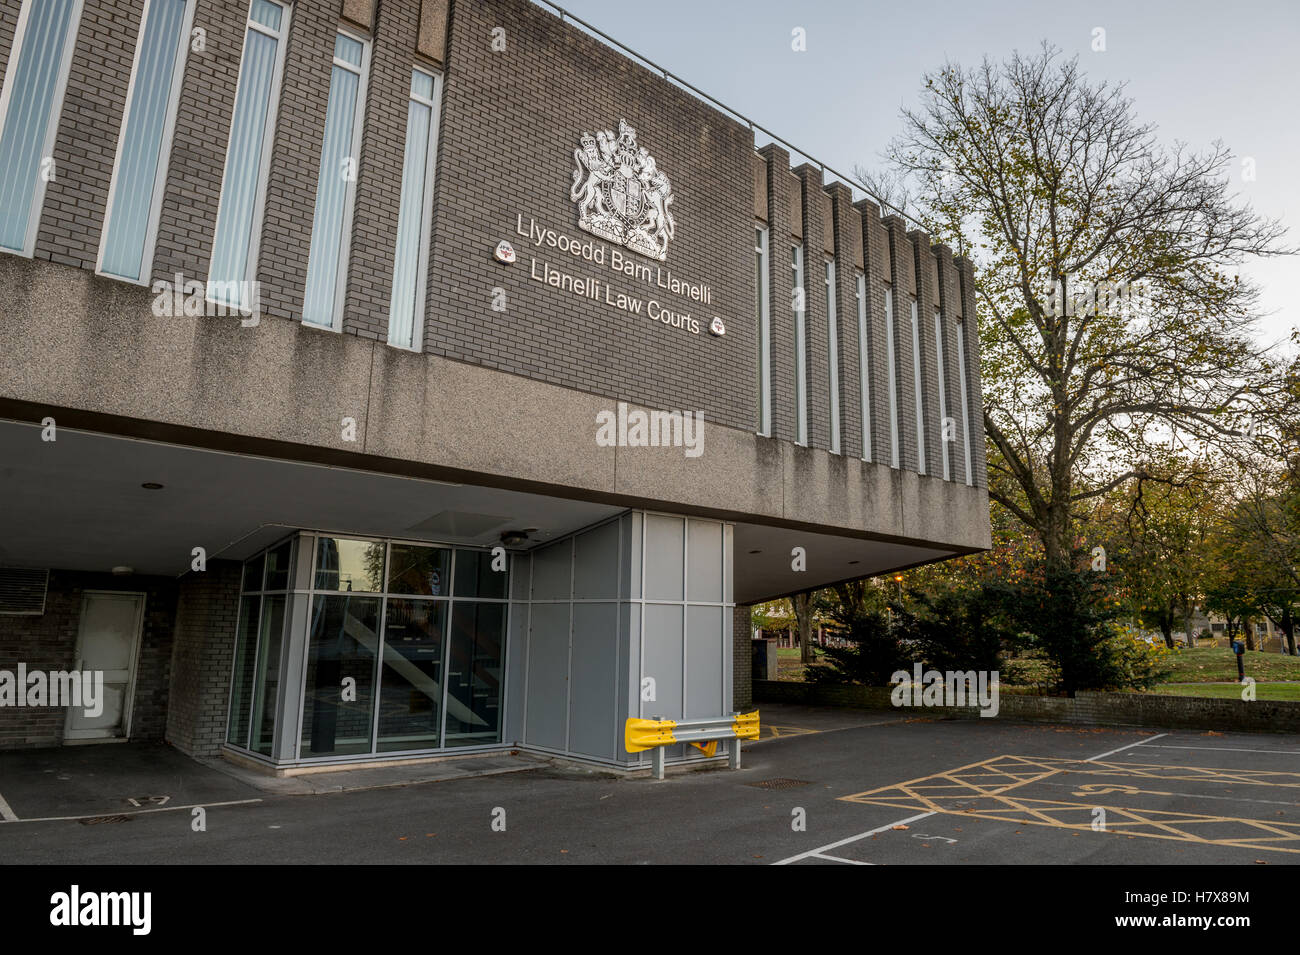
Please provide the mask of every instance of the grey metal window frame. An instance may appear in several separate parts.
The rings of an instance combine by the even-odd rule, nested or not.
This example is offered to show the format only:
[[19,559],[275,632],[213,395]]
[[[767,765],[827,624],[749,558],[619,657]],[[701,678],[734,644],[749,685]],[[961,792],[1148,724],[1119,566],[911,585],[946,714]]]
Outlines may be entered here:
[[[317,595],[337,595],[341,591],[320,589],[315,586],[319,549],[316,542],[323,537],[385,544],[383,589],[375,592],[354,591],[358,596],[379,597],[379,644],[372,676],[372,697],[374,701],[369,752],[317,757],[302,756],[302,734],[310,640],[304,640],[295,732],[296,748],[292,757],[281,759],[281,763],[320,763],[361,761],[450,752],[472,752],[484,748],[499,748],[508,745],[505,740],[507,687],[506,676],[510,625],[512,576],[516,569],[508,559],[504,598],[456,597],[454,593],[457,550],[488,552],[493,548],[436,541],[396,539],[329,531],[303,531],[298,534],[299,541],[311,539],[311,557],[307,575],[308,589],[294,592],[306,597],[308,620],[313,612]],[[446,746],[446,704],[450,681],[444,672],[440,705],[439,747],[379,752],[377,734],[384,647],[387,627],[387,602],[389,597],[446,602],[448,631],[445,640],[443,661],[451,641],[450,626],[455,602],[496,603],[506,607],[502,625],[500,739],[496,742],[453,747]],[[388,589],[392,545],[451,549],[451,559],[448,570],[448,593],[444,596],[392,593]],[[507,549],[507,557],[512,558],[515,554]]]

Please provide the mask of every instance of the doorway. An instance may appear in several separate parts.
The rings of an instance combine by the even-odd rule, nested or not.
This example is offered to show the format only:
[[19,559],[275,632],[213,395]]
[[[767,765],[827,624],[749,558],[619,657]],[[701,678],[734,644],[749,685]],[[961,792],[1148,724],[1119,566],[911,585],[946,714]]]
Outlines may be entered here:
[[145,600],[145,593],[127,592],[87,591],[83,594],[74,667],[80,671],[99,671],[103,673],[102,710],[95,716],[88,715],[83,707],[69,707],[64,736],[65,741],[125,739],[129,736],[132,704]]

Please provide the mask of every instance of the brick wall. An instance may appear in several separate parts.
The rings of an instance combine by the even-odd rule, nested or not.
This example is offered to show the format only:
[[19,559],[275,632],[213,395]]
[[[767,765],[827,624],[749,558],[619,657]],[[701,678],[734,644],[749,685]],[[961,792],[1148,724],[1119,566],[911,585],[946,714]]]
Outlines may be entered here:
[[[426,350],[595,393],[664,408],[703,409],[710,420],[753,431],[756,403],[753,248],[752,135],[745,127],[526,0],[495,3],[456,2],[452,7],[426,331]],[[676,231],[663,264],[581,232],[570,193],[582,134],[618,129],[625,119],[672,183]],[[619,250],[641,265],[664,266],[687,281],[708,283],[713,289],[712,307],[554,249],[533,250],[515,228],[520,215],[569,236]],[[613,290],[693,315],[701,327],[698,335],[530,279],[533,258],[581,278],[597,279]],[[493,261],[492,251],[501,238],[515,244],[520,260],[509,268]],[[715,313],[727,323],[727,336],[714,339],[707,326]],[[494,52],[490,42],[493,28],[504,27],[506,50]],[[506,311],[493,311],[493,288],[506,292]]]
[[749,706],[752,702],[752,640],[751,605],[736,604],[733,613],[733,707],[739,709]]
[[[176,607],[176,585],[171,579],[151,577],[118,578],[114,575],[51,570],[43,615],[0,616],[0,668],[15,673],[18,663],[25,663],[28,671],[70,670],[74,667],[83,596],[86,590],[145,592],[145,604],[141,638],[137,660],[130,733],[132,740],[153,740],[162,738],[168,704],[173,625]],[[55,707],[23,708],[0,707],[0,748],[52,746],[62,743],[67,710]]]
[[171,669],[171,705],[166,718],[166,740],[191,756],[215,755],[224,740],[231,670],[236,631],[242,566],[240,562],[215,560],[208,563],[206,573],[189,574],[180,581]]
[[[911,716],[922,716],[1093,725],[1250,732],[1300,733],[1300,703],[1280,701],[1252,701],[1186,697],[1158,694],[1080,692],[1073,698],[1000,693],[997,717],[981,717],[975,707],[896,707]],[[857,686],[823,686],[789,681],[755,681],[753,691],[756,702],[825,706],[850,706],[893,710],[889,688]]]
[[[336,28],[347,11],[372,37],[342,331],[373,340],[386,339],[411,71],[419,49],[446,53],[423,343],[425,351],[617,399],[670,409],[703,410],[711,421],[753,431],[757,426],[757,349],[752,239],[755,216],[769,225],[773,436],[794,438],[794,330],[789,253],[792,241],[804,247],[809,445],[830,448],[828,338],[824,258],[835,259],[841,446],[847,461],[862,455],[854,269],[866,270],[872,459],[888,461],[889,429],[883,290],[893,288],[901,467],[918,468],[909,298],[919,298],[926,456],[931,475],[943,474],[933,308],[944,314],[946,404],[955,420],[960,400],[956,361],[966,360],[971,434],[981,434],[979,358],[970,267],[896,217],[887,217],[806,163],[791,170],[789,152],[767,145],[756,162],[750,129],[528,0],[392,0],[372,4],[322,0],[292,5],[257,259],[263,313],[269,318],[300,321]],[[58,174],[46,192],[35,257],[93,270],[140,23],[139,0],[86,0],[54,151]],[[151,275],[207,277],[249,5],[243,0],[197,0],[194,26],[204,31],[205,47],[187,54]],[[515,230],[519,216],[610,251],[616,247],[580,231],[570,191],[581,134],[616,129],[625,118],[673,184],[676,232],[663,267],[714,290],[711,306],[553,249],[536,250]],[[533,280],[533,259],[643,301],[640,316]],[[699,335],[651,319],[644,313],[650,299],[699,322]],[[516,244],[520,262],[503,267],[490,254],[501,238]],[[986,486],[983,440],[971,447],[975,485]],[[964,356],[956,355],[956,321],[970,325]],[[19,0],[0,0],[7,30],[18,15]],[[706,329],[715,313],[726,321],[727,336],[715,339]],[[949,447],[951,461],[965,460],[960,439]],[[0,35],[0,69],[13,37]],[[492,48],[495,28],[504,29],[504,50]],[[624,250],[639,266],[660,264]],[[494,310],[498,289],[505,295],[505,311]]]

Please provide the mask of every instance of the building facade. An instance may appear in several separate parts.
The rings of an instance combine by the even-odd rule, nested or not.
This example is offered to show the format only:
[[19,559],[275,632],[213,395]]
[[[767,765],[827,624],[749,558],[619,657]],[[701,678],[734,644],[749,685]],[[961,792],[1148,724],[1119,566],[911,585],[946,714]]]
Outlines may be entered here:
[[48,746],[76,740],[163,739],[192,755],[226,754],[280,768],[521,747],[626,768],[644,764],[621,746],[627,716],[715,717],[749,703],[750,604],[989,547],[977,325],[971,265],[777,145],[756,146],[752,128],[540,4],[506,0],[0,0],[0,671],[102,671],[103,710],[0,704],[0,746]]

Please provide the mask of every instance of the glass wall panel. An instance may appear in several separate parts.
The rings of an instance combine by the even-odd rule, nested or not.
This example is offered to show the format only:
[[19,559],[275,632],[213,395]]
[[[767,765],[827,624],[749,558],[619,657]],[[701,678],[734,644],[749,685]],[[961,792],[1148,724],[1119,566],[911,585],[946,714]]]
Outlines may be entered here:
[[448,604],[444,601],[417,599],[388,598],[385,610],[384,643],[379,700],[378,752],[436,748],[440,745],[442,702],[444,687],[443,658]]
[[445,596],[449,593],[451,554],[451,548],[431,547],[401,544],[393,544],[391,548],[391,566],[389,571],[388,586],[389,593],[432,596]]
[[492,556],[491,552],[460,549],[456,549],[455,596],[460,597],[471,597],[503,599],[507,596],[506,589],[508,574],[505,570],[497,571],[492,570]]
[[268,595],[263,598],[256,670],[255,698],[252,710],[252,725],[249,748],[266,755],[271,755],[274,738],[276,704],[278,694],[286,599],[285,595]]
[[448,668],[448,686],[445,745],[452,746],[499,742],[501,733],[502,666],[507,604],[459,601],[453,606]]
[[309,629],[301,749],[301,757],[369,753],[371,749],[375,663],[378,650],[380,597],[337,594],[315,596]]
[[314,590],[321,590],[353,592],[381,592],[384,575],[384,544],[379,542],[320,537],[318,541]]
[[266,554],[266,577],[264,589],[270,591],[283,590],[287,589],[291,567],[292,547],[292,541],[287,541]]
[[262,590],[263,573],[265,557],[263,553],[246,562],[243,569],[243,584],[242,588],[245,592]]
[[[248,741],[250,709],[254,683],[255,659],[261,597],[254,595],[241,597],[234,655],[234,662],[227,730],[227,743],[246,748]],[[245,565],[245,577],[248,577],[248,565]]]

